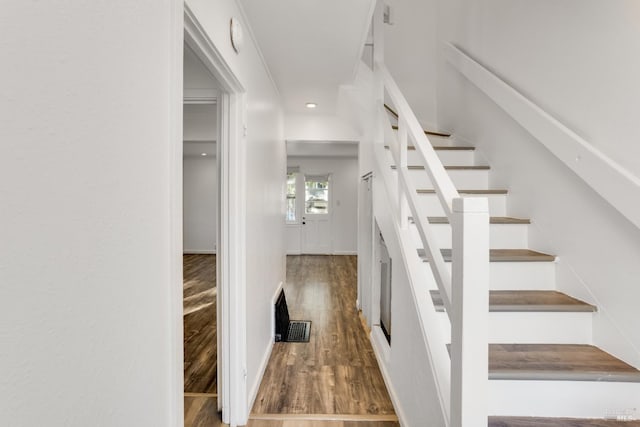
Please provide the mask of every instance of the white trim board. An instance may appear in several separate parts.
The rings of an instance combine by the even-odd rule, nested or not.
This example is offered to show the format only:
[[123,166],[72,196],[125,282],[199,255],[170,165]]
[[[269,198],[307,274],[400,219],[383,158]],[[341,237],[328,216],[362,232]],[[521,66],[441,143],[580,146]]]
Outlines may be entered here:
[[187,4],[184,4],[184,42],[197,56],[221,87],[217,101],[218,127],[217,150],[219,182],[219,215],[217,239],[217,246],[225,249],[218,256],[218,322],[220,334],[218,355],[219,377],[219,394],[218,405],[222,412],[223,423],[233,425],[245,425],[248,417],[246,374],[247,354],[246,331],[246,288],[245,265],[246,252],[245,161],[245,141],[243,137],[245,103],[244,88],[220,52],[208,36]]
[[564,125],[503,80],[454,45],[448,43],[444,45],[446,59],[463,75],[483,92],[559,159],[588,185],[638,228],[640,228],[640,206],[637,202],[640,198],[640,178],[619,164]]
[[169,352],[170,376],[169,416],[168,425],[184,426],[184,388],[183,317],[183,213],[183,95],[184,0],[173,0],[170,4],[171,13],[170,17],[171,35],[169,41],[169,124],[169,180],[166,184],[169,189],[169,245],[168,264],[170,285],[168,291],[168,297],[170,345]]
[[188,255],[207,254],[216,254],[216,250],[198,250],[184,249],[183,252],[184,255]]

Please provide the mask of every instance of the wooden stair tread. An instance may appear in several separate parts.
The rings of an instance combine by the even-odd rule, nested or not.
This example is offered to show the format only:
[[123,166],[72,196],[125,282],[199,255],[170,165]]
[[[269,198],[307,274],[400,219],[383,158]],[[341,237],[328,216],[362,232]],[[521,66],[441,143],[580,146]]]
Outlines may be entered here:
[[583,344],[489,344],[489,378],[496,380],[548,380],[593,381],[640,382],[640,371],[632,366],[594,346]]
[[488,427],[621,427],[640,427],[640,421],[622,421],[599,419],[554,418],[528,417],[496,416],[489,416]]
[[[525,219],[512,217],[498,217],[500,216],[495,217],[491,216],[490,219],[490,224],[529,224],[531,223],[529,219]],[[446,217],[428,217],[429,224],[449,224],[449,219]]]
[[[461,166],[444,166],[444,170],[490,170],[490,166],[484,165]],[[414,165],[409,165],[406,167],[410,170],[424,170],[425,168],[424,166]],[[395,170],[398,167],[395,165],[391,165],[391,169]]]
[[[476,147],[470,146],[440,146],[432,145],[433,149],[437,151],[439,150],[444,151],[474,151]],[[407,149],[411,151],[416,150],[416,146],[408,146]],[[385,145],[386,150],[391,148],[387,145]]]
[[[462,194],[479,195],[499,195],[508,194],[508,190],[504,189],[482,189],[480,190],[466,189],[458,190],[458,193]],[[435,194],[435,189],[417,189],[417,194]]]
[[[489,290],[489,312],[496,312],[593,312],[597,311],[595,306],[589,304],[560,292],[551,290]],[[437,311],[444,311],[444,304],[438,290],[431,290],[430,294]]]
[[[490,262],[550,262],[555,261],[555,256],[527,249],[490,249]],[[452,249],[441,249],[442,254],[446,262],[450,262],[452,257]],[[419,256],[427,262],[425,249],[421,248],[417,250]]]

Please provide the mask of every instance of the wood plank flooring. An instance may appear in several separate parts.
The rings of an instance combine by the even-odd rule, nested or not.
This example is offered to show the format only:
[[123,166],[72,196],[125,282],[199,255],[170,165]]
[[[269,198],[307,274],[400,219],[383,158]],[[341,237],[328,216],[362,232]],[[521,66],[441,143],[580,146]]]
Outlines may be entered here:
[[[560,292],[552,290],[489,290],[489,311],[493,312],[520,311],[561,312],[593,312],[597,311],[595,306],[589,304]],[[430,293],[432,300],[437,311],[444,311],[444,303],[439,290],[431,290]]]
[[581,344],[489,344],[489,377],[493,379],[539,379],[605,381],[625,381],[640,382],[640,371],[635,368],[594,346]]
[[[310,343],[275,343],[253,410],[253,415],[270,414],[310,414],[393,415],[394,411],[367,335],[362,326],[355,306],[357,258],[353,256],[287,256],[287,282],[285,289],[291,320],[312,320]],[[302,425],[298,420],[296,424],[278,424],[271,420],[260,420],[268,423],[250,425],[266,427]],[[382,427],[397,426],[397,421],[390,424],[368,424]],[[350,426],[347,421],[340,421],[336,426]],[[362,422],[352,421],[362,426]]]
[[184,277],[183,293],[184,301],[184,391],[191,393],[217,393],[217,356],[216,303],[216,255],[183,255]]
[[[250,419],[246,427],[398,427],[398,423],[393,421],[346,420],[320,420],[316,419],[310,420],[293,417],[289,418],[283,416],[283,419],[273,420]],[[217,411],[215,399],[198,397],[185,397],[184,403],[185,407],[185,427],[226,427],[227,424],[222,423],[220,414]]]

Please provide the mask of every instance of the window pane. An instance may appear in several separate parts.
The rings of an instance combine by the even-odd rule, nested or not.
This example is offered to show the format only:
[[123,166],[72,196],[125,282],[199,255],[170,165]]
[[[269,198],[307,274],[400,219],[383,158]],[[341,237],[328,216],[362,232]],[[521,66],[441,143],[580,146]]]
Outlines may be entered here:
[[305,181],[305,214],[329,214],[329,180],[321,180],[314,179]]
[[292,222],[296,222],[296,173],[287,173],[287,202],[286,221]]

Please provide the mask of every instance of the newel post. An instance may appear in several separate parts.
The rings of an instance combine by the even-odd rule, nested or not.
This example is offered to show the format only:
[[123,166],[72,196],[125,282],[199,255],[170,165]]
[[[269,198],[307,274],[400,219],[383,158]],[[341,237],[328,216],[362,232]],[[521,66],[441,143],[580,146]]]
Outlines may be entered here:
[[489,287],[489,223],[488,200],[484,198],[458,198],[453,200],[452,231],[453,244],[452,263],[452,302],[453,312],[451,318],[451,427],[486,427],[488,406],[488,331]]

